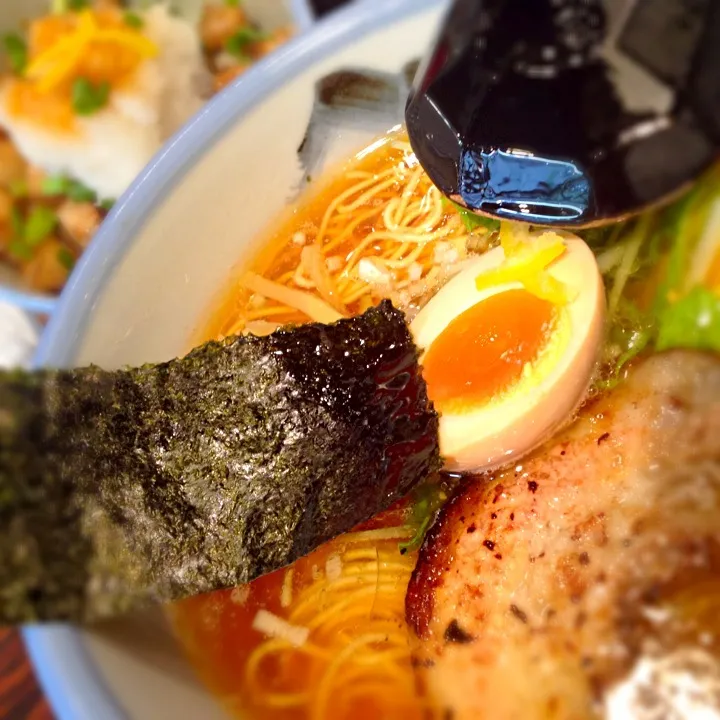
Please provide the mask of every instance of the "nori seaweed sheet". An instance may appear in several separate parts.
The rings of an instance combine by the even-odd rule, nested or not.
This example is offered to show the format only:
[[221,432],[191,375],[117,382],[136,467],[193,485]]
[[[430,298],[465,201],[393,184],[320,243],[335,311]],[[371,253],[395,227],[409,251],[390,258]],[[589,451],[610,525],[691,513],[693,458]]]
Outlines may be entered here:
[[360,316],[330,325],[311,324],[279,331],[268,337],[237,337],[204,345],[183,358],[142,368],[108,371],[97,368],[0,373],[0,624],[56,620],[85,622],[122,613],[146,602],[172,600],[240,584],[282,567],[384,509],[439,467],[437,420],[420,373],[418,354],[401,313],[386,302]]

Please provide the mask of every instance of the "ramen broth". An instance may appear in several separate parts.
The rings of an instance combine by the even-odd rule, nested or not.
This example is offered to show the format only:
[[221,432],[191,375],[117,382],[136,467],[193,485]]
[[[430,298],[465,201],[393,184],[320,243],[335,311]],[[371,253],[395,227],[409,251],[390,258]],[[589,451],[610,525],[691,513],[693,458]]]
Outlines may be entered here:
[[[412,669],[405,618],[405,591],[418,554],[400,552],[399,543],[413,532],[402,524],[408,519],[408,511],[399,508],[382,515],[353,534],[336,539],[289,568],[264,577],[247,586],[198,597],[176,604],[170,611],[176,630],[201,678],[235,717],[284,719],[333,717],[362,720],[370,718],[424,718],[430,707]],[[272,623],[285,621],[275,638]],[[258,622],[269,618],[268,626],[258,628]]]

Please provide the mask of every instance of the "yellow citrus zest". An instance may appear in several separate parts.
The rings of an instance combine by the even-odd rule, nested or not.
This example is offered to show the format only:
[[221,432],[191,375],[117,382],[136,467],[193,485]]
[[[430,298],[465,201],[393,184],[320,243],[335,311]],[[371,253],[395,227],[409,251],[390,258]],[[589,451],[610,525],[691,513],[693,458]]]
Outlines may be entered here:
[[553,232],[545,232],[538,236],[531,235],[527,226],[518,224],[502,223],[500,237],[505,257],[501,265],[482,273],[476,279],[476,287],[478,291],[512,283],[519,283],[529,292],[538,297],[559,306],[564,305],[572,299],[570,289],[548,272],[549,266],[566,252],[566,247],[561,237]]
[[67,80],[71,80],[76,74],[83,57],[91,44],[101,44],[125,47],[136,53],[140,59],[156,57],[159,51],[155,44],[131,26],[104,28],[99,25],[92,10],[85,10],[80,13],[74,30],[58,39],[53,45],[33,59],[26,70],[26,78],[34,82],[38,90],[43,93],[51,92]]

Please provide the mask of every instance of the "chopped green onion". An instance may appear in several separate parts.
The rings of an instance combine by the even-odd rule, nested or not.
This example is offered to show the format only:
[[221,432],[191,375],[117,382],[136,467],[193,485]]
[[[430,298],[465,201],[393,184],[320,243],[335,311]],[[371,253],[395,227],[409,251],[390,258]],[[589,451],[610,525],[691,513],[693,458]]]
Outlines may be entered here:
[[401,554],[418,550],[422,544],[426,533],[440,509],[448,498],[445,488],[433,481],[428,481],[413,491],[412,523],[416,529],[414,536],[406,542],[398,543]]
[[224,0],[226,6],[231,7],[239,7],[242,5],[241,4],[240,0]]
[[131,11],[125,11],[123,18],[125,24],[130,27],[138,30],[143,28],[145,24],[144,20],[138,13]]
[[43,206],[36,206],[29,213],[26,219],[18,207],[13,207],[11,214],[11,224],[13,236],[8,246],[9,253],[18,260],[25,261],[32,259],[34,249],[42,243],[54,230],[58,222],[57,215],[50,209]]
[[250,45],[256,42],[262,41],[268,38],[267,34],[250,26],[239,29],[233,36],[229,38],[225,45],[225,48],[227,52],[241,59],[248,59],[247,51]]
[[459,214],[464,226],[468,232],[472,232],[478,228],[482,228],[488,231],[493,232],[499,230],[500,226],[500,221],[498,220],[478,215],[468,210],[457,203],[443,196],[442,200],[443,204],[450,204]]
[[27,245],[32,248],[42,243],[56,228],[58,220],[57,214],[49,208],[42,206],[36,206],[30,211],[25,222],[24,238]]
[[82,203],[87,202],[93,203],[97,202],[97,196],[94,190],[84,185],[80,182],[75,180],[68,180],[65,192],[68,198],[74,202]]
[[3,41],[3,45],[11,68],[13,72],[19,75],[23,74],[28,62],[28,49],[25,41],[18,33],[12,33],[4,36]]
[[57,256],[60,263],[63,267],[69,271],[73,269],[76,261],[74,256],[68,249],[63,247],[59,249]]
[[107,105],[109,99],[111,88],[110,84],[104,81],[96,85],[86,78],[77,78],[72,85],[72,104],[75,111],[78,115],[88,116],[97,112]]
[[426,532],[430,525],[432,517],[429,513],[421,522],[421,523],[417,528],[413,537],[406,542],[399,543],[399,547],[400,553],[404,555],[408,552],[415,552],[421,548]]
[[478,215],[463,208],[459,210],[463,224],[468,231],[471,232],[478,228],[483,228],[492,232],[499,230],[500,226],[500,221],[490,218]]
[[68,185],[68,181],[66,177],[60,175],[56,176],[49,176],[43,179],[41,185],[41,193],[46,196],[56,196],[63,195],[66,193]]
[[41,186],[41,191],[43,195],[52,197],[57,196],[67,196],[71,201],[81,203],[86,202],[97,203],[97,197],[95,192],[80,182],[61,175],[51,176],[44,179]]

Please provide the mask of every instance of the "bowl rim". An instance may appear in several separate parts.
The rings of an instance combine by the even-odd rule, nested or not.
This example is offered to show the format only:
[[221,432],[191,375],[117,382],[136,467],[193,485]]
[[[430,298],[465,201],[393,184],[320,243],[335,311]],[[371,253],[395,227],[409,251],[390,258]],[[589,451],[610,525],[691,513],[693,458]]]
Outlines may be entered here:
[[[254,66],[231,86],[212,100],[164,146],[116,204],[78,265],[61,295],[34,359],[34,367],[45,365],[61,366],[72,362],[75,349],[89,322],[98,294],[132,244],[137,232],[197,161],[239,121],[256,106],[317,62],[357,40],[402,20],[444,5],[445,0],[383,0],[383,3],[367,2],[353,3],[314,25],[309,31],[294,38],[274,53]],[[80,631],[64,624],[25,626],[22,633],[41,685],[58,720],[127,720],[120,699],[114,697],[88,654]]]
[[41,293],[36,293],[6,284],[0,282],[0,302],[9,304],[36,315],[51,315],[57,306],[58,302],[58,297]]

